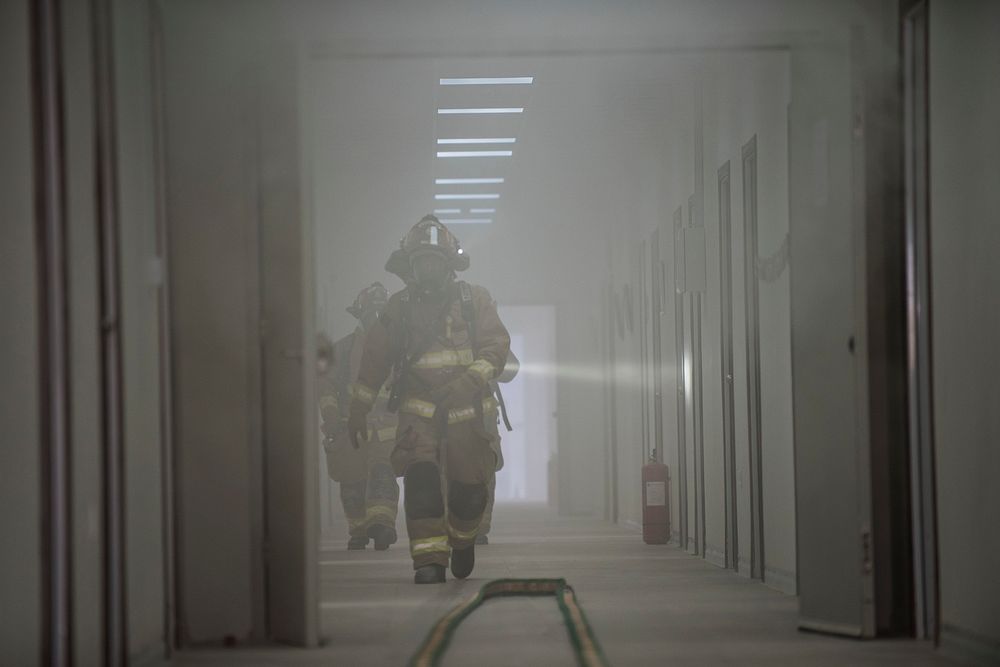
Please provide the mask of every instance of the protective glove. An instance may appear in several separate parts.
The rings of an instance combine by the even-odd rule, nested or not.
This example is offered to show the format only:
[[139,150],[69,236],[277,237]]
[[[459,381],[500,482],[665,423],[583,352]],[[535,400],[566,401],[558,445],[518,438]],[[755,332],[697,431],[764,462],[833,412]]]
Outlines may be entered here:
[[357,399],[351,401],[348,422],[348,431],[352,443],[356,449],[359,447],[359,440],[366,442],[368,441],[368,426],[367,417],[371,407],[366,403]]
[[466,371],[443,385],[431,391],[430,395],[437,408],[446,411],[458,407],[464,407],[470,405],[482,389],[483,383],[478,376]]

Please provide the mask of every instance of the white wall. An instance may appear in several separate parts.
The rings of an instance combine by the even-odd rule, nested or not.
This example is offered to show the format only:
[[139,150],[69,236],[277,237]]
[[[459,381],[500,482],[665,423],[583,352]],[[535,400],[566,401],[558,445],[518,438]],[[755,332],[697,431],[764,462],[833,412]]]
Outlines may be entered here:
[[[741,148],[753,135],[758,137],[758,256],[764,260],[778,254],[788,235],[787,152],[788,55],[780,50],[716,55],[691,63],[691,74],[664,90],[658,118],[648,118],[641,147],[617,137],[637,172],[653,174],[654,184],[629,192],[637,218],[632,226],[619,225],[612,247],[613,280],[620,295],[627,281],[632,286],[634,306],[638,310],[638,245],[660,226],[660,254],[667,267],[661,333],[663,372],[664,459],[671,471],[671,521],[676,540],[679,517],[676,375],[681,364],[675,349],[674,211],[681,206],[683,224],[687,226],[689,197],[695,195],[706,231],[707,291],[703,296],[702,327],[706,544],[701,546],[718,565],[725,551],[724,483],[721,414],[719,243],[717,171],[726,160],[730,160],[731,184],[736,442],[741,554],[745,572],[749,566],[749,476],[747,416]],[[760,283],[761,371],[766,580],[780,589],[794,592],[795,551],[790,352],[789,272],[787,264],[781,272]],[[622,521],[639,522],[638,474],[640,466],[639,361],[638,330],[616,341],[618,368],[619,502]],[[697,485],[690,395],[686,401],[688,546],[695,548]],[[690,313],[685,296],[686,353],[690,355]],[[642,101],[653,95],[643,90]]]
[[1000,5],[991,1],[955,3],[930,2],[930,56],[931,254],[934,420],[936,453],[942,638],[946,647],[961,647],[977,653],[988,663],[1000,660],[1000,580],[995,557],[1000,548],[996,511],[1000,504],[1000,458],[997,447],[1000,437],[1000,363],[995,349],[1000,338],[1000,270],[997,263],[1000,256],[1000,170],[998,166],[1000,99],[996,83],[1000,78],[1000,49],[995,32],[1000,22]]
[[[146,292],[153,223],[150,81],[148,66],[149,50],[145,3],[121,3],[125,30],[116,37],[116,59],[125,69],[116,73],[120,117],[119,154],[122,271],[125,402],[125,458],[130,486],[126,501],[130,521],[127,550],[129,651],[136,661],[164,656],[164,575],[161,544],[158,364],[155,303]],[[4,103],[0,127],[6,145],[3,176],[3,294],[7,325],[3,329],[4,367],[15,384],[4,390],[2,430],[12,445],[5,448],[4,481],[5,505],[17,514],[4,524],[5,543],[3,601],[17,606],[4,611],[3,664],[35,664],[40,657],[42,545],[38,496],[44,462],[39,460],[37,295],[33,267],[35,252],[31,138],[28,90],[27,15],[20,3],[4,3],[0,23],[7,31],[2,42],[10,52],[3,57]],[[69,309],[72,567],[72,660],[81,666],[104,663],[104,475],[100,355],[99,286],[100,274],[97,227],[93,9],[85,3],[65,3],[62,14],[63,84]]]
[[[782,50],[709,57],[703,70],[704,201],[708,290],[704,307],[704,348],[707,550],[717,553],[724,550],[722,411],[718,170],[728,160],[730,164],[732,255],[734,402],[735,414],[738,534],[740,571],[749,573],[750,525],[750,486],[746,327],[742,147],[756,134],[757,142],[758,258],[764,259],[777,255],[788,234],[787,146],[788,54]],[[789,271],[787,266],[774,280],[759,281],[760,309],[761,401],[764,508],[765,569],[771,570],[773,584],[794,593],[795,571],[794,510]]]

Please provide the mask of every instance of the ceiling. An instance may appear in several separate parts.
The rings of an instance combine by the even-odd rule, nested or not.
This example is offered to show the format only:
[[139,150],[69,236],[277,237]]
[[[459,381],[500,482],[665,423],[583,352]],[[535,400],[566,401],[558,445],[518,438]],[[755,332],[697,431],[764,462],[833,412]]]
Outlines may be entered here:
[[[382,264],[408,228],[425,213],[445,210],[438,216],[456,232],[473,261],[467,279],[487,286],[502,303],[559,303],[581,290],[595,291],[604,266],[606,242],[616,229],[657,215],[653,164],[658,160],[656,129],[678,103],[676,91],[691,76],[692,56],[654,55],[485,59],[399,58],[320,58],[313,60],[309,77],[307,150],[310,156],[320,289],[335,306],[373,280],[385,278]],[[470,77],[533,77],[530,84],[441,86],[441,78]],[[439,150],[510,150],[510,157],[437,157]],[[521,114],[439,114],[441,108],[517,108]],[[438,139],[514,139],[513,143],[438,145]],[[503,179],[503,183],[438,183],[438,179]],[[491,195],[490,199],[437,199],[442,195]],[[470,218],[489,222],[451,222]]]

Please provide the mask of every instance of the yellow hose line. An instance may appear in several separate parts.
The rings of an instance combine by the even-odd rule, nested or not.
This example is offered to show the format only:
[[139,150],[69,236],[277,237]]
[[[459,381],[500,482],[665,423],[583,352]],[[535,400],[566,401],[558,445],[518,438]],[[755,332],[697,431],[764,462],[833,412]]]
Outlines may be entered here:
[[581,607],[578,603],[574,592],[564,579],[554,579],[499,579],[488,582],[481,587],[477,594],[461,603],[448,612],[432,627],[425,640],[410,661],[411,667],[433,667],[439,664],[459,624],[485,601],[493,597],[555,595],[578,662],[581,667],[607,667],[607,661]]

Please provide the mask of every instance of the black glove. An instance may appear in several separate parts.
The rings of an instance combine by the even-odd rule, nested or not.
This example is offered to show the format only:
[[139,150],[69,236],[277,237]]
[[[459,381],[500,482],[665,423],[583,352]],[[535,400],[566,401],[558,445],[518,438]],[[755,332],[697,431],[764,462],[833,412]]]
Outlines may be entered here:
[[431,391],[430,395],[437,408],[446,411],[458,407],[464,407],[472,404],[481,391],[482,387],[482,382],[477,376],[467,371],[441,386]]

